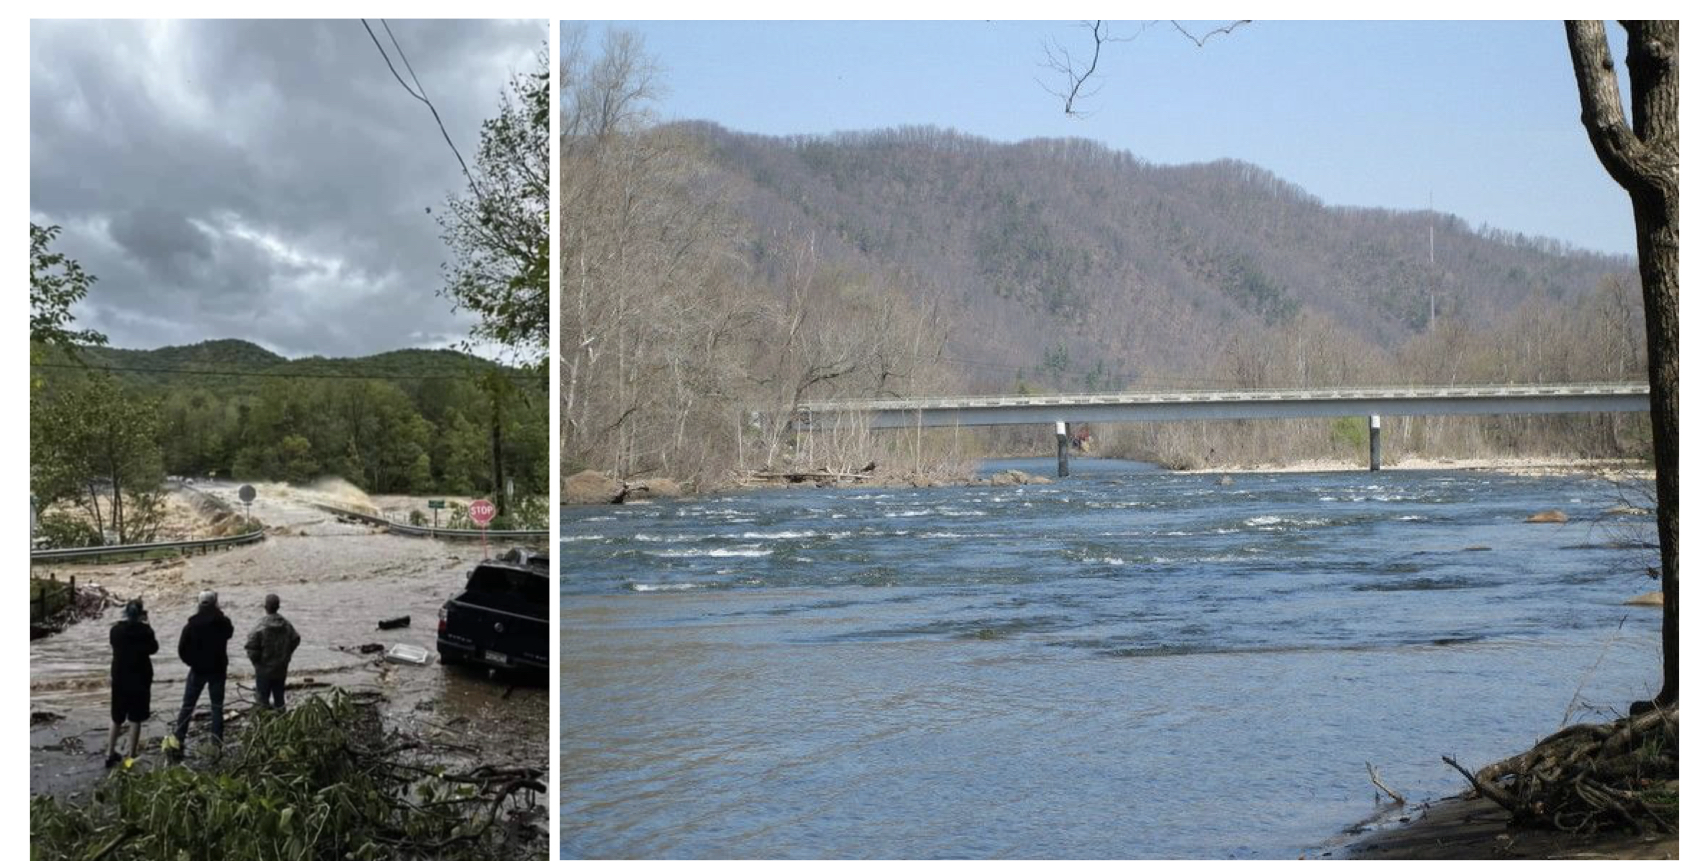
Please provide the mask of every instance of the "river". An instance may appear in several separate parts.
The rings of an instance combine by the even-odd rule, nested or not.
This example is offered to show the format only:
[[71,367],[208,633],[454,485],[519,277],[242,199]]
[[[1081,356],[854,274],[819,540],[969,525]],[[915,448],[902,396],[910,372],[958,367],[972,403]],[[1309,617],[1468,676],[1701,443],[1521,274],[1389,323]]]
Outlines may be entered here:
[[[564,857],[1298,857],[1378,810],[1365,762],[1411,799],[1456,793],[1464,783],[1439,760],[1446,753],[1476,767],[1524,748],[1565,719],[1604,719],[1653,692],[1659,679],[1659,610],[1622,602],[1654,587],[1630,541],[1652,540],[1652,516],[1605,513],[1619,503],[1612,483],[1585,477],[1523,477],[1479,471],[1397,471],[1219,476],[1169,473],[1136,463],[1075,460],[1075,477],[1046,486],[758,491],[632,506],[562,510],[561,844]],[[1566,524],[1524,524],[1527,515],[1556,507],[1571,517]],[[1052,474],[1052,459],[986,464]]]

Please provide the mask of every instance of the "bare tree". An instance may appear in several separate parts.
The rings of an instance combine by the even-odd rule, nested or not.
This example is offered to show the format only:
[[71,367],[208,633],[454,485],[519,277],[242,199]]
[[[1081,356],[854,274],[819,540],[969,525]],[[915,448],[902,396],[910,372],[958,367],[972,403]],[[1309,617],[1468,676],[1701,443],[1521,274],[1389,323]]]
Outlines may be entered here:
[[1628,192],[1633,207],[1647,331],[1648,370],[1658,497],[1658,518],[1664,612],[1663,623],[1664,682],[1656,702],[1663,705],[1677,702],[1679,677],[1678,598],[1679,309],[1679,21],[1626,21],[1633,124],[1625,119],[1615,68],[1602,21],[1566,21],[1565,30],[1582,106],[1582,120],[1593,148],[1609,174]]
[[[1066,80],[1058,89],[1044,84],[1044,89],[1062,100],[1066,115],[1080,117],[1089,116],[1081,107],[1081,101],[1094,97],[1100,90],[1101,84],[1095,81],[1104,45],[1135,40],[1136,36],[1114,37],[1111,25],[1104,20],[1080,22],[1091,35],[1090,55],[1087,62],[1080,53],[1076,58],[1071,51],[1056,41],[1045,42],[1043,46],[1045,59],[1042,65]],[[1200,48],[1216,36],[1229,34],[1242,25],[1249,24],[1250,20],[1238,20],[1209,30],[1198,35],[1176,20],[1168,21],[1176,32]],[[1155,22],[1148,22],[1142,29],[1152,26]]]

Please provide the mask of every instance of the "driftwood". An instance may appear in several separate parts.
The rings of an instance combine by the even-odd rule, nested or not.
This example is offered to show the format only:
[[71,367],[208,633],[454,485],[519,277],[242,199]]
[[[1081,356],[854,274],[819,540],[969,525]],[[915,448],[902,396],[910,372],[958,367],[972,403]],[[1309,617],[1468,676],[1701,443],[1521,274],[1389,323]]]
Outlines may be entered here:
[[1365,766],[1367,769],[1371,780],[1375,786],[1392,798],[1395,803],[1402,805],[1407,803],[1405,797],[1394,791],[1384,784],[1380,778],[1376,769],[1369,762],[1365,761]]
[[1679,811],[1679,711],[1674,705],[1602,725],[1574,725],[1552,734],[1527,751],[1492,764],[1472,773],[1449,756],[1441,758],[1465,777],[1477,792],[1511,813],[1513,822],[1587,834],[1605,828],[1677,833]]

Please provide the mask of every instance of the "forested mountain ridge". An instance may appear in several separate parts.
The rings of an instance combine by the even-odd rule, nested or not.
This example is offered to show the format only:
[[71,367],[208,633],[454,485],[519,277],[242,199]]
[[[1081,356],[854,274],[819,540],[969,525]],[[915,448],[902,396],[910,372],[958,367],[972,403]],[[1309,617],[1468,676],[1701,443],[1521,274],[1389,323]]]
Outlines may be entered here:
[[[933,127],[779,138],[733,132],[698,121],[672,127],[699,142],[719,193],[752,228],[745,250],[754,268],[771,281],[788,265],[784,239],[810,235],[824,261],[871,273],[906,271],[952,321],[945,352],[978,387],[1012,385],[1016,375],[1066,388],[1235,383],[1208,368],[1230,342],[1258,341],[1307,317],[1360,347],[1393,356],[1424,333],[1448,324],[1483,333],[1508,325],[1521,310],[1554,305],[1568,315],[1609,277],[1634,278],[1633,259],[1572,249],[1561,243],[1468,224],[1446,213],[1332,206],[1259,167],[1229,160],[1166,167],[1078,138],[1003,144]],[[1508,367],[1479,369],[1479,375],[1528,376]]]
[[[218,339],[195,344],[147,349],[128,349],[97,346],[81,348],[77,358],[87,365],[126,371],[126,377],[160,383],[174,372],[192,372],[212,384],[220,380],[230,385],[255,374],[291,375],[362,376],[391,378],[471,376],[494,370],[513,375],[523,373],[480,357],[449,349],[402,349],[361,357],[328,358],[314,355],[290,360],[251,342],[237,339]],[[64,364],[65,358],[54,358],[51,368]],[[217,372],[231,372],[224,378]]]
[[[70,425],[107,429],[123,422],[159,452],[141,459],[137,480],[145,484],[155,473],[298,482],[334,474],[374,493],[495,493],[513,479],[518,495],[542,494],[548,489],[548,393],[542,376],[453,350],[404,349],[358,358],[285,358],[244,340],[227,339],[145,350],[82,346],[73,354],[41,345],[32,357],[32,410],[47,428],[50,417],[63,416]],[[45,453],[61,442],[42,437],[39,446]]]
[[288,360],[246,340],[236,339],[218,339],[200,342],[192,345],[173,346],[151,349],[127,349],[99,346],[85,347],[81,358],[92,364],[127,367],[223,367],[241,369],[257,369],[278,365]]

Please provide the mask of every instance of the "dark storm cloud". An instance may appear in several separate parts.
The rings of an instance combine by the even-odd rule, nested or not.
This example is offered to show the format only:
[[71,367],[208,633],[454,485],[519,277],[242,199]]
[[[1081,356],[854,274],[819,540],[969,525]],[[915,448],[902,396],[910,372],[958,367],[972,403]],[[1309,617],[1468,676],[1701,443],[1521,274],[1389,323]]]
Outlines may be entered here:
[[[436,346],[460,339],[469,327],[437,293],[448,253],[432,214],[466,182],[425,106],[403,91],[358,20],[327,22],[33,22],[31,32],[31,219],[65,228],[56,247],[101,279],[78,310],[79,324],[105,331],[115,346],[146,347],[224,337],[246,338],[292,354],[359,355],[411,346]],[[465,159],[474,158],[481,121],[493,115],[511,74],[531,71],[547,34],[544,21],[391,21],[391,29]],[[390,51],[385,31],[372,23]]]
[[110,230],[113,239],[145,266],[155,269],[176,270],[178,263],[210,258],[212,251],[212,237],[181,214],[152,206],[144,206],[118,214],[113,220]]

